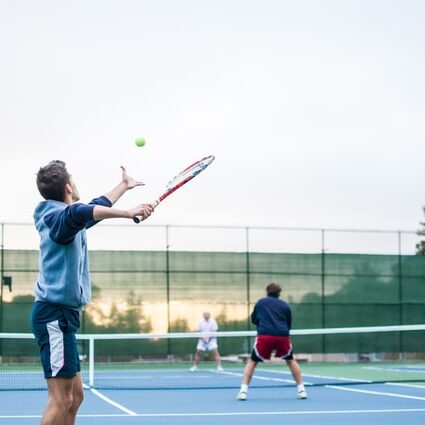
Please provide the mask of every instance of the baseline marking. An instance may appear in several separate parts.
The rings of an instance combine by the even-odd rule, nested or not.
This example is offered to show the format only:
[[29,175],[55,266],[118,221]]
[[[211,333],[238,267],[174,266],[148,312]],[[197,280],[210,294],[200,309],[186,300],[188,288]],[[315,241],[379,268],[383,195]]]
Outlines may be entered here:
[[[204,413],[149,413],[137,414],[131,415],[138,417],[195,417],[228,416],[260,416],[264,415],[271,416],[285,415],[283,416],[306,415],[322,415],[355,414],[386,413],[408,413],[425,412],[425,408],[414,408],[410,409],[372,409],[366,410],[343,410],[295,411],[290,412],[286,411],[267,412],[226,412]],[[76,417],[94,418],[107,417],[129,417],[129,415],[119,414],[81,414]],[[18,416],[6,415],[2,415],[0,419],[9,419],[36,418],[40,418],[40,415],[22,415]]]

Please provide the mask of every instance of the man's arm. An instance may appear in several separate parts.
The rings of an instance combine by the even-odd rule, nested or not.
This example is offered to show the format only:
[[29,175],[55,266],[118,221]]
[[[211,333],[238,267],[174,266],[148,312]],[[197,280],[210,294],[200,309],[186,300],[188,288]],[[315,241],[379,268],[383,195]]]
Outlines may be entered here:
[[[134,188],[135,187],[144,185],[144,183],[136,180],[131,177],[127,175],[126,170],[123,166],[121,166],[122,174],[122,178],[121,182],[110,191],[103,196],[107,197],[111,202],[113,206],[118,200],[126,191]],[[107,218],[112,218],[110,217],[104,217]],[[123,216],[118,216],[121,217]]]
[[50,236],[56,243],[65,244],[70,243],[78,232],[89,225],[93,225],[100,220],[110,218],[132,218],[137,215],[145,219],[149,217],[153,211],[153,207],[149,204],[141,204],[129,210],[121,210],[107,206],[96,204],[89,205],[81,204],[73,204],[62,210],[55,211],[45,217],[46,224],[50,230],[49,232]]
[[96,221],[112,218],[133,218],[137,216],[142,217],[143,220],[149,217],[152,213],[154,209],[151,204],[141,204],[133,208],[127,210],[123,210],[115,208],[111,208],[104,206],[99,205],[95,205],[93,209],[93,219]]
[[288,304],[287,319],[288,329],[291,330],[292,326],[292,314],[291,309]]
[[255,325],[259,324],[258,323],[257,312],[257,303],[254,307],[253,311],[251,315],[251,323]]

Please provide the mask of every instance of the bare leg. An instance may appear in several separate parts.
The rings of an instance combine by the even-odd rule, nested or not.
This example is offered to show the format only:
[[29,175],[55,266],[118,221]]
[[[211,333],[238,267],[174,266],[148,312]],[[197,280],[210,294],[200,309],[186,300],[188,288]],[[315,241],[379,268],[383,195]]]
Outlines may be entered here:
[[65,421],[63,425],[74,425],[76,418],[78,410],[84,398],[83,386],[81,376],[79,372],[74,379],[72,403]]
[[76,415],[83,398],[83,393],[81,379],[79,374],[74,378],[70,378],[58,377],[47,379],[48,391],[48,398],[44,413],[41,421],[41,425],[73,425],[75,422]]
[[237,399],[240,400],[247,400],[249,382],[250,383],[254,373],[256,367],[258,363],[251,359],[249,359],[245,367],[242,382],[239,393],[238,392]]
[[221,368],[221,359],[218,349],[214,349],[212,350],[217,366],[217,368]]
[[286,362],[297,385],[302,385],[303,383],[300,367],[295,359],[290,359],[292,360],[286,360]]
[[195,361],[195,366],[198,366],[201,359],[201,351],[199,350],[197,350],[195,354],[194,363]]
[[242,384],[249,385],[250,382],[254,373],[256,367],[258,363],[254,361],[251,359],[249,359],[247,363],[245,368],[243,377]]
[[291,360],[286,360],[286,362],[297,385],[297,389],[298,397],[302,399],[306,399],[307,397],[307,393],[304,387],[303,381],[300,368],[296,360],[294,359],[289,359]]

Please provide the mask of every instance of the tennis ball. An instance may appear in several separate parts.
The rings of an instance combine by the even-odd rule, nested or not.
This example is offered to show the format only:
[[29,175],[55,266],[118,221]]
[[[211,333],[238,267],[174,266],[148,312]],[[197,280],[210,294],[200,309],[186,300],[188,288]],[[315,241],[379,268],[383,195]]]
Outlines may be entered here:
[[145,139],[141,137],[137,137],[139,138],[136,138],[135,142],[136,146],[141,147],[143,147],[146,143]]

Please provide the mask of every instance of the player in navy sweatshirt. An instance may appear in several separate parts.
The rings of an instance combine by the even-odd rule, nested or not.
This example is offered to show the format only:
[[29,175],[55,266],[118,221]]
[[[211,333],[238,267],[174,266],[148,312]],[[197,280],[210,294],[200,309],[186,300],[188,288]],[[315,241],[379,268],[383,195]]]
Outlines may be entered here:
[[76,338],[76,333],[80,326],[79,313],[90,300],[91,290],[87,246],[85,230],[103,219],[112,218],[132,218],[139,215],[144,220],[152,214],[154,208],[149,204],[142,204],[128,210],[112,208],[115,203],[126,191],[144,184],[128,176],[123,166],[121,181],[117,186],[103,196],[94,199],[88,204],[79,203],[79,193],[72,177],[68,172],[63,161],[52,161],[37,172],[37,188],[45,200],[37,205],[34,214],[35,225],[40,235],[39,274],[35,283],[35,302],[32,312],[32,329],[40,349],[40,357],[48,387],[48,400],[40,425],[65,424],[74,424],[76,415],[83,398],[83,388],[80,372],[80,364]]
[[292,345],[290,337],[290,332],[292,321],[291,311],[289,305],[283,300],[279,299],[281,287],[275,283],[269,283],[266,288],[267,296],[258,300],[251,315],[251,321],[257,328],[257,335],[252,352],[245,369],[241,388],[237,396],[237,400],[246,400],[248,393],[248,387],[258,363],[270,359],[272,352],[274,352],[276,357],[285,360],[297,385],[297,394],[299,399],[307,399],[307,394],[302,379],[300,368],[293,356]]

